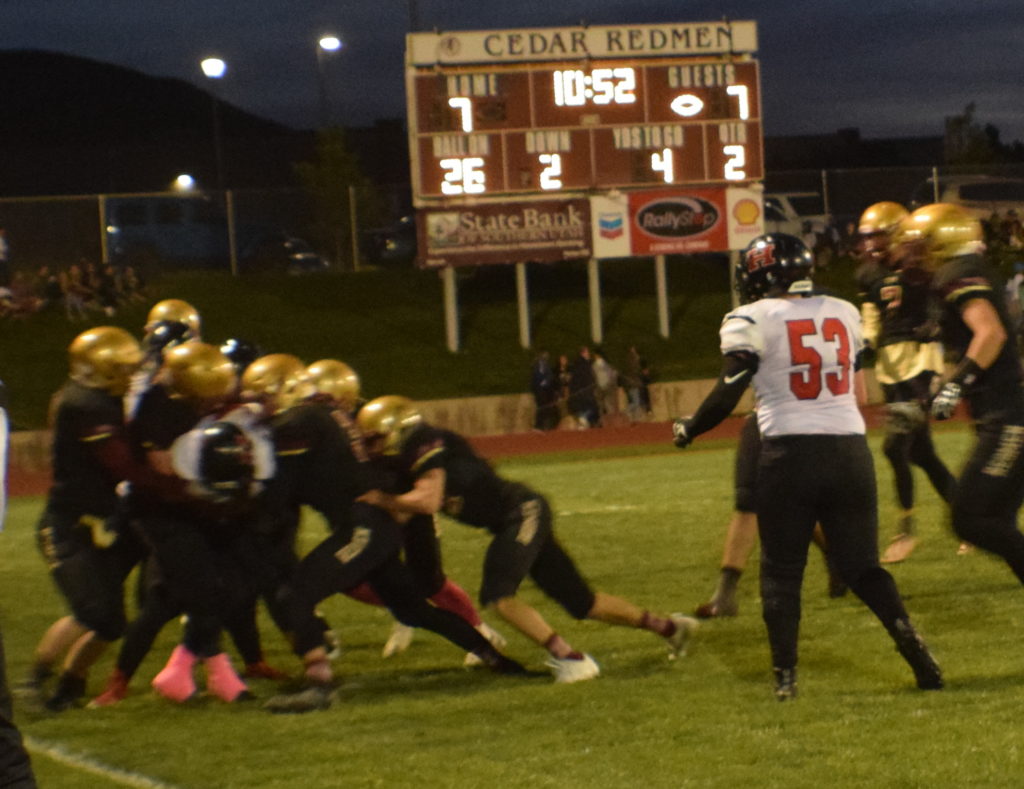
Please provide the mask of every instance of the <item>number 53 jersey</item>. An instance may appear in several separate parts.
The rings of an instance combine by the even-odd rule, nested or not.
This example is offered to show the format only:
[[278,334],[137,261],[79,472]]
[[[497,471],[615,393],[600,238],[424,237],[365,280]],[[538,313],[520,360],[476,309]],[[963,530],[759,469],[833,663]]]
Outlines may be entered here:
[[859,312],[853,304],[831,296],[812,295],[804,297],[765,298],[740,307],[725,316],[720,331],[722,355],[740,352],[755,354],[759,361],[753,380],[758,423],[762,437],[816,434],[848,435],[865,433],[865,424],[857,404],[854,382],[854,362],[863,345]]

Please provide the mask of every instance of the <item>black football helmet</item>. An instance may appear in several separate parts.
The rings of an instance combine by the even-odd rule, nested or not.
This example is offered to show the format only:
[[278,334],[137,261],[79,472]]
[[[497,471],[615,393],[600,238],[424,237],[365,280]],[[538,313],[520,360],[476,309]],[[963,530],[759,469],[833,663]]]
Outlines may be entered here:
[[159,357],[165,350],[187,342],[194,338],[191,328],[185,322],[174,320],[160,320],[148,325],[145,340],[147,354],[151,357]]
[[230,422],[220,421],[202,429],[199,458],[199,483],[217,498],[223,500],[239,500],[248,496],[254,477],[254,456],[252,442],[238,426]]
[[251,363],[265,354],[256,344],[241,338],[229,338],[222,343],[220,347],[221,352],[231,360],[240,376]]
[[743,252],[735,273],[736,286],[743,303],[753,302],[770,295],[780,295],[786,292],[793,283],[811,277],[814,265],[813,254],[799,238],[788,234],[772,233],[756,237]]

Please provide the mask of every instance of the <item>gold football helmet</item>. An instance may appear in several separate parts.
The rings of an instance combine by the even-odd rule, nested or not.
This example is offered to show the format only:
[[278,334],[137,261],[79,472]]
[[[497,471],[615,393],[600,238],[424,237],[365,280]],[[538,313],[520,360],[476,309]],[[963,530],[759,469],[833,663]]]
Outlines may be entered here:
[[314,390],[307,377],[306,368],[301,360],[291,354],[278,353],[262,356],[251,363],[242,374],[241,382],[242,398],[259,400],[268,404],[274,413],[284,411],[312,395]]
[[412,430],[423,422],[422,416],[411,399],[401,396],[389,395],[376,398],[365,404],[360,410],[357,417],[357,423],[372,447],[379,441],[379,451],[386,455],[394,455],[398,454],[405,439]]
[[157,302],[151,309],[148,315],[145,327],[148,330],[159,322],[174,322],[181,323],[187,326],[191,336],[187,339],[199,339],[201,330],[201,321],[199,313],[192,305],[185,301],[171,298]]
[[924,267],[934,269],[946,260],[957,255],[979,250],[984,236],[980,222],[961,206],[945,203],[936,203],[920,207],[901,221],[895,233],[894,239],[897,244],[911,247],[919,246],[924,257]]
[[360,396],[360,381],[358,376],[350,366],[338,360],[330,359],[324,359],[313,363],[306,368],[307,378],[314,391],[318,394],[327,396],[341,408],[347,412],[354,411]]
[[861,216],[858,225],[858,232],[862,235],[871,235],[881,233],[892,233],[903,219],[910,214],[903,206],[894,202],[884,201],[873,204],[866,209]]
[[81,333],[73,340],[68,349],[70,373],[70,378],[85,387],[103,390],[115,396],[123,396],[128,390],[131,377],[142,361],[143,355],[139,342],[128,332],[118,327],[100,326]]
[[237,378],[233,362],[216,347],[203,342],[190,342],[170,348],[164,355],[159,380],[167,389],[172,397],[181,398],[206,403],[223,399],[233,394],[237,387]]

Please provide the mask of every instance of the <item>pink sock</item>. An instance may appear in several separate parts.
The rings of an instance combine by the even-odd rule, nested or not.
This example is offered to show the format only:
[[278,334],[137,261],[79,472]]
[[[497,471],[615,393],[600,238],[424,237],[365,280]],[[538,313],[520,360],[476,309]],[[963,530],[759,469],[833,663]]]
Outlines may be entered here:
[[470,597],[459,585],[447,578],[441,589],[429,599],[438,607],[449,611],[463,618],[474,627],[478,627],[483,622]]
[[229,657],[224,653],[220,653],[204,660],[207,677],[207,689],[224,701],[229,702],[236,701],[242,695],[247,692],[248,688],[232,667]]
[[198,658],[182,645],[178,645],[173,651],[165,666],[152,681],[151,685],[161,696],[180,703],[193,696],[197,690],[192,671]]

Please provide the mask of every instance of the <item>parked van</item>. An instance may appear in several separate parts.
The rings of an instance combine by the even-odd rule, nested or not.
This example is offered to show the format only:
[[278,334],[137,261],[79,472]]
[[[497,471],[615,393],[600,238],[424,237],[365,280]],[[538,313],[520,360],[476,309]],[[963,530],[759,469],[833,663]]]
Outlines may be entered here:
[[986,219],[996,212],[1003,216],[1011,208],[1019,214],[1024,213],[1024,179],[1019,179],[982,175],[962,175],[960,176],[939,176],[938,200],[936,200],[935,180],[930,178],[917,185],[911,197],[911,210],[936,202],[951,203],[961,205],[980,219]]
[[[227,268],[230,258],[227,216],[220,201],[201,194],[188,195],[140,195],[107,197],[104,202],[108,260],[116,265],[131,264],[144,267],[211,268]],[[240,265],[249,270],[285,270],[292,273],[320,270],[328,266],[327,261],[312,250],[308,243],[278,228],[263,225],[239,224],[235,229],[235,250]]]
[[810,223],[810,230],[819,236],[825,236],[832,218],[824,210],[824,200],[818,192],[779,192],[764,194],[765,232],[779,232],[801,237],[805,235],[806,223]]

